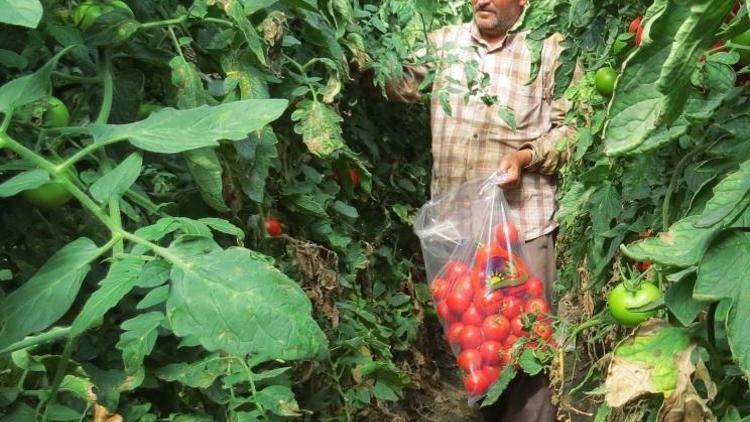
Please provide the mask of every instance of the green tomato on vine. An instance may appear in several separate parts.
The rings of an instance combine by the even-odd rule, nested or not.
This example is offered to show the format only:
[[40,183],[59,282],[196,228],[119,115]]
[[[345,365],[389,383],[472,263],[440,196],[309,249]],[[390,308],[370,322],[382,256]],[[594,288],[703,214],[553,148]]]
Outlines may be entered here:
[[133,12],[128,5],[121,1],[117,0],[114,0],[103,3],[88,1],[81,3],[74,12],[73,17],[73,21],[74,25],[85,31],[92,27],[98,18],[105,14],[110,13],[119,9],[126,13],[130,19],[134,18]]

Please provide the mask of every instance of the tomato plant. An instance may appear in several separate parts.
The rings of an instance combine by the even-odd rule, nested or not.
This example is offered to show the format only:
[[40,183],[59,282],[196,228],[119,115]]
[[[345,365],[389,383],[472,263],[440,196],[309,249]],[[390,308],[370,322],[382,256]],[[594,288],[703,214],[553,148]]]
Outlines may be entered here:
[[617,79],[617,72],[614,68],[610,67],[602,67],[596,71],[595,76],[595,84],[597,91],[601,94],[605,96],[611,96],[614,91],[615,83]]

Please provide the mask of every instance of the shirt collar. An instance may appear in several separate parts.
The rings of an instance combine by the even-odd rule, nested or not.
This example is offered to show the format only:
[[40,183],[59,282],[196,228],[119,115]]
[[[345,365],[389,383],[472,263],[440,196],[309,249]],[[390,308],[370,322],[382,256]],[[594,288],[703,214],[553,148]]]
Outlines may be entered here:
[[490,46],[485,39],[483,39],[481,35],[474,19],[472,18],[470,26],[470,33],[472,38],[474,42],[481,45],[486,48],[488,53],[490,53],[501,49],[505,46],[508,41],[509,37],[512,37],[512,34],[506,34],[494,47],[490,48]]

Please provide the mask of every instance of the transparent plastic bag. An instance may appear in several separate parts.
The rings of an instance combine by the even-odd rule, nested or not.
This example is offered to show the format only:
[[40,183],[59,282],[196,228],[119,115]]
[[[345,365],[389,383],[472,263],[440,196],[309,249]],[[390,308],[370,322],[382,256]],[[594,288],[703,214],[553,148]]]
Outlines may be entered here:
[[499,186],[504,174],[496,173],[485,179],[470,181],[424,205],[417,216],[415,231],[420,239],[426,270],[435,307],[445,334],[464,376],[464,386],[472,403],[480,399],[495,382],[504,367],[511,363],[513,346],[522,339],[526,347],[536,347],[537,342],[551,340],[550,307],[546,299],[544,283],[529,272],[523,248],[523,242],[514,223],[517,219],[517,211],[510,209]]

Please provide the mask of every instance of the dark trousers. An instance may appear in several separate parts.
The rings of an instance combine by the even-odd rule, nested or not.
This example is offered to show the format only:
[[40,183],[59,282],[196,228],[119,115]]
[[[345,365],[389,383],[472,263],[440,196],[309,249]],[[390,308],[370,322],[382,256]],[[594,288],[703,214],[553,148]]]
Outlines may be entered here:
[[[531,376],[520,371],[495,404],[481,409],[482,415],[487,422],[556,422],[556,410],[551,401],[551,392],[546,374],[542,373],[535,376]],[[531,273],[544,281],[547,289],[547,297],[550,298],[551,284],[556,276],[554,249],[554,234],[549,234],[527,242],[525,246],[526,259]]]

